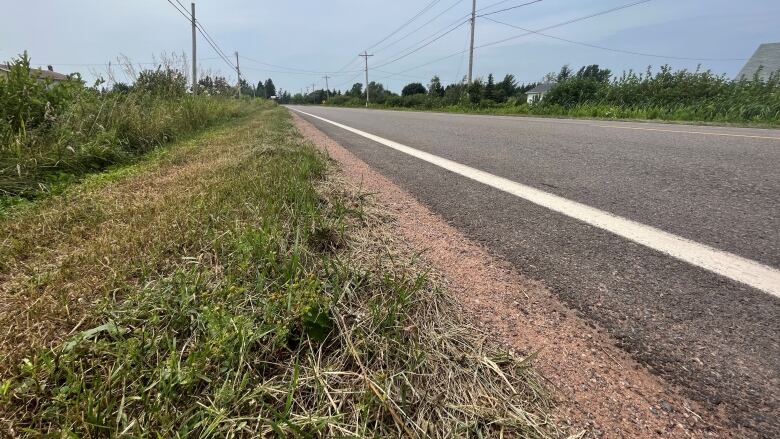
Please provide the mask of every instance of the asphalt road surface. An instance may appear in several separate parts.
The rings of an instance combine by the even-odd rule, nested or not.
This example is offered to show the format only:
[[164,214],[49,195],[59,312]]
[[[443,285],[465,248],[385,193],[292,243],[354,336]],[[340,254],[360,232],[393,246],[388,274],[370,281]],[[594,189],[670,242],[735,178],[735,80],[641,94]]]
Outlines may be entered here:
[[290,107],[306,119],[471,237],[516,266],[519,271],[546,284],[567,304],[608,330],[635,358],[713,410],[725,410],[740,425],[764,437],[780,437],[780,163],[780,130],[771,130],[579,120],[546,119],[310,107]]

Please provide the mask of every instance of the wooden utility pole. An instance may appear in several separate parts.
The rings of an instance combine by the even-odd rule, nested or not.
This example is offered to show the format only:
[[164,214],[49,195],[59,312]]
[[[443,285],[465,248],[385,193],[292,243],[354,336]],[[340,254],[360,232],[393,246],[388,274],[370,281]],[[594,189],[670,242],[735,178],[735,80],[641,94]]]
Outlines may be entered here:
[[238,51],[235,52],[236,62],[236,68],[238,80],[238,97],[240,100],[241,96],[241,76],[239,60],[239,56]]
[[195,5],[194,1],[191,5],[191,16],[192,38],[192,90],[194,95],[197,95],[198,91],[197,72],[197,64],[196,41],[196,32]]
[[372,54],[367,54],[367,51],[364,51],[364,53],[359,55],[359,56],[364,57],[365,63],[365,74],[366,96],[366,107],[368,108],[370,100],[369,86],[368,77],[368,57],[375,56]]
[[326,99],[330,100],[329,99],[329,90],[328,79],[331,77],[326,75],[326,76],[322,77],[325,79],[326,83]]
[[471,84],[473,77],[473,69],[474,47],[475,30],[476,8],[476,0],[473,0],[472,3],[471,26],[470,35],[470,43],[469,62],[468,79],[468,83]]

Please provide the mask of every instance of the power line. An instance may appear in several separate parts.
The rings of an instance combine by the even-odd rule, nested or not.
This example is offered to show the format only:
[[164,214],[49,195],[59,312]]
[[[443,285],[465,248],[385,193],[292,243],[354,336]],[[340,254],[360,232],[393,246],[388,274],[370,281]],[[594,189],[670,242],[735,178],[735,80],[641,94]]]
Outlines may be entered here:
[[508,2],[512,0],[500,0],[489,5],[481,8],[476,11],[479,12],[480,12],[485,10]]
[[[226,62],[231,68],[231,69],[235,70],[235,68],[221,49],[219,49],[215,42],[210,39],[202,28],[202,24],[198,21],[196,21],[196,27],[199,32],[204,38],[207,42],[222,60]],[[189,22],[192,22],[192,17],[186,9],[179,0],[176,0],[179,6],[175,5],[171,0],[167,0],[170,5]],[[180,5],[183,9],[178,9]]]
[[418,18],[424,14],[434,6],[442,0],[433,0],[424,7],[411,18],[395,30],[386,36],[376,43],[368,47],[367,50],[372,49],[385,41],[397,33],[410,24]]
[[[242,66],[242,70],[249,70],[254,71],[275,73],[295,75],[300,75],[306,77],[315,77],[316,73],[306,72],[300,72],[285,70],[265,69],[267,68],[252,67]],[[348,74],[341,74],[337,76],[345,76]],[[360,70],[358,74],[362,73],[364,70]],[[245,59],[242,55],[240,58]]]
[[699,58],[676,56],[654,54],[635,51],[612,48],[564,38],[547,34],[541,32],[523,28],[515,25],[490,18],[485,16],[481,17],[492,22],[510,27],[530,33],[570,43],[603,50],[634,55],[659,58],[670,59],[696,61],[743,61],[748,59],[746,58]]
[[[652,1],[650,0],[641,0],[636,2],[627,4],[585,16],[573,19],[560,23],[535,30],[535,32],[540,32],[574,23],[580,21],[635,6]],[[397,74],[401,74],[454,57],[463,53],[468,52],[468,49],[459,51],[450,54],[433,60],[404,70]],[[533,34],[532,32],[525,32],[527,33],[520,34],[494,41],[475,47],[475,50],[496,45],[501,43]]]
[[420,46],[406,53],[381,64],[380,64],[375,67],[383,67],[387,65],[391,64],[405,58],[417,52],[439,40],[445,36],[456,30],[460,27],[469,22],[467,21],[463,21],[437,36],[431,40]]
[[[106,61],[108,62],[94,63],[41,63],[41,65],[66,66],[82,66],[86,67],[95,66],[104,66],[113,62],[114,61]],[[129,64],[136,65],[159,65],[163,63],[159,61],[149,61],[147,62],[129,62]],[[203,60],[213,60],[222,59],[219,57],[212,57],[208,58],[200,58]],[[117,61],[118,65],[122,62]]]
[[[653,0],[640,0],[635,2],[619,6],[595,13],[573,19],[560,23],[535,30],[535,32],[542,32],[551,29],[564,26],[570,24],[592,18],[614,12],[625,9],[652,1]],[[495,45],[532,34],[532,32],[527,32],[525,33],[516,35],[506,38],[477,46],[478,49]]]
[[296,72],[318,74],[316,75],[324,74],[335,75],[340,74],[345,76],[352,73],[358,72],[362,72],[362,70],[346,71],[339,72],[327,71],[318,71],[302,69],[284,66],[268,63],[247,57],[241,55],[241,58],[249,61],[268,66]]
[[[451,24],[439,30],[433,34],[399,52],[391,56],[391,60],[378,65],[377,67],[383,67],[409,56],[437,41],[461,26],[469,22],[471,14],[467,14]],[[512,7],[512,9],[530,5],[544,0],[536,0]],[[507,0],[494,3],[479,10],[484,10],[505,2]],[[424,42],[427,42],[419,47],[414,47]],[[408,50],[410,51],[402,55],[400,55]],[[427,41],[432,38],[432,40]]]
[[[202,22],[196,19],[196,27],[198,31],[215,52],[232,70],[237,72],[236,68],[225,54],[219,47],[217,44],[207,33],[203,27]],[[192,17],[186,10],[182,11],[172,0],[168,0],[166,1],[189,22],[192,22]],[[181,5],[181,1],[177,0],[177,4]]]
[[198,31],[206,40],[209,45],[216,51],[218,55],[222,57],[225,62],[233,68],[233,70],[237,71],[236,67],[232,63],[229,58],[207,31],[200,20],[196,20],[195,23]]
[[177,5],[172,2],[171,0],[167,0],[170,5],[174,7],[183,17],[189,21],[191,20],[191,18],[187,12],[185,7],[184,10],[186,12],[182,12]]
[[359,72],[361,73],[358,73],[354,76],[348,80],[340,83],[339,84],[334,86],[334,89],[337,89],[341,87],[350,83],[359,77],[363,72]]
[[534,0],[528,2],[498,10],[478,15],[478,17],[485,17],[487,16],[505,12],[511,10],[530,5],[540,2],[544,0]]
[[465,0],[457,0],[457,1],[441,12],[420,26],[396,40],[382,47],[375,50],[374,53],[379,52],[384,50],[394,45],[420,30],[440,17],[464,1]]

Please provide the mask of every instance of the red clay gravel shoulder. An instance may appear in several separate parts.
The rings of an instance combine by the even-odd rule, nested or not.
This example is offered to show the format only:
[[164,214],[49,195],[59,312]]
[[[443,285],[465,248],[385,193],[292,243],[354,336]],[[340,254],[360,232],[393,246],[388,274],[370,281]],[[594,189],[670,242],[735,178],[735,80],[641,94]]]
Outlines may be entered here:
[[549,381],[558,406],[558,417],[570,424],[573,432],[586,430],[585,437],[626,438],[692,437],[742,437],[744,432],[731,432],[720,425],[728,425],[719,413],[707,413],[697,404],[682,396],[679,391],[643,367],[617,346],[616,342],[597,326],[582,319],[558,300],[544,285],[526,278],[505,261],[492,256],[480,245],[469,239],[398,186],[378,173],[305,120],[293,113],[294,122],[302,134],[339,164],[339,170],[348,182],[360,186],[362,191],[374,194],[395,221],[398,232],[444,277],[448,290],[503,343],[523,354],[538,353],[534,365]]

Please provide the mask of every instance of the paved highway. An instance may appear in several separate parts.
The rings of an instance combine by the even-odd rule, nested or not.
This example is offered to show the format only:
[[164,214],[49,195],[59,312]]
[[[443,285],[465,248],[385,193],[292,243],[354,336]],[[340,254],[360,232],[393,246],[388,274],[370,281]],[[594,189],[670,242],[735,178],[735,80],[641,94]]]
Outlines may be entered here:
[[724,409],[737,423],[765,437],[780,437],[780,130],[775,130],[407,112],[311,107],[290,107],[302,116],[488,249],[514,264],[520,272],[545,283],[567,304],[608,330],[635,358],[712,409]]

